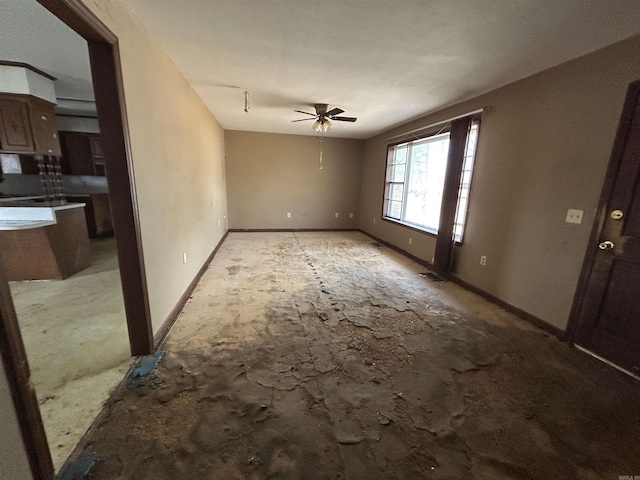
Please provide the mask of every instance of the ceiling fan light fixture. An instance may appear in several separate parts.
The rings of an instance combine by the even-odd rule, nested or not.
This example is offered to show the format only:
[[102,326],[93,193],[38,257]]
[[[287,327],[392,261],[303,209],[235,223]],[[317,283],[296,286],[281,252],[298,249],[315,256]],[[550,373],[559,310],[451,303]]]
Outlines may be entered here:
[[331,129],[332,125],[330,121],[327,119],[323,118],[319,118],[313,125],[312,127],[314,131],[324,133]]

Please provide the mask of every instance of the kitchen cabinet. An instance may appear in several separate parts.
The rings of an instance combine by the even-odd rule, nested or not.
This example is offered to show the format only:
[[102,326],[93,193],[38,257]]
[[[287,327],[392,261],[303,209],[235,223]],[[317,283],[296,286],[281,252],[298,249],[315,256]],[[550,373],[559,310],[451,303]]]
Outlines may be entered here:
[[[17,220],[10,221],[0,220],[0,251],[3,255],[5,272],[9,281],[52,279],[64,279],[91,266],[91,250],[85,222],[83,204],[69,204],[52,208],[54,221],[46,222],[41,226],[35,225],[33,221]],[[11,218],[16,217],[10,211],[21,207],[12,207],[1,207],[0,217],[7,215]]]
[[61,156],[61,151],[53,105],[43,100],[36,98],[31,98],[30,107],[34,140],[36,148],[35,153],[46,155]]
[[54,112],[54,105],[44,100],[32,96],[9,94],[0,94],[0,153],[37,154],[55,156],[60,156],[61,152]]
[[102,150],[101,141],[99,135],[95,135],[90,137],[91,149],[95,173],[97,175],[104,176],[106,172],[105,169],[104,155]]
[[72,203],[85,203],[84,213],[89,237],[93,238],[109,236],[113,235],[113,227],[109,199],[108,193],[102,194],[82,194],[66,195],[67,202]]
[[34,152],[34,144],[29,116],[28,106],[26,102],[6,100],[0,102],[0,140],[2,152],[7,153],[30,153]]
[[99,134],[61,131],[60,136],[62,155],[62,171],[64,174],[77,175],[92,175],[105,176],[105,170],[104,155],[102,151],[101,143]]

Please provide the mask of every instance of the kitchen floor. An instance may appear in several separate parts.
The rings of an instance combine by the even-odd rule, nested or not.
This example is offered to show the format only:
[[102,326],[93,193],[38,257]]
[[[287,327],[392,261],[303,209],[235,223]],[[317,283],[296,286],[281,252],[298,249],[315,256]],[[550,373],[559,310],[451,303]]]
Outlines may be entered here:
[[611,479],[640,474],[640,383],[454,284],[424,275],[425,268],[355,232],[305,233],[230,233],[165,342],[166,355],[151,375],[129,380],[106,407],[106,418],[91,434],[83,453],[100,458],[86,478],[97,479],[395,479],[552,479],[579,480]]
[[114,389],[123,379],[133,360],[130,356],[127,330],[117,258],[115,238],[91,239],[92,263],[90,267],[64,280],[9,282],[41,412],[55,468],[59,469],[91,425]]

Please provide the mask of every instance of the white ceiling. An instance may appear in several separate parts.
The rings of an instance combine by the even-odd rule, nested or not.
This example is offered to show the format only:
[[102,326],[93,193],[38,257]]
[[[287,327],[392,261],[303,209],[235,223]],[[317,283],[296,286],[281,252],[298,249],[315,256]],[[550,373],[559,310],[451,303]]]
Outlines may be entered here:
[[0,0],[0,60],[6,60],[27,63],[58,78],[54,85],[57,97],[89,100],[93,99],[89,58],[86,41],[54,16],[34,0]]
[[[301,134],[313,134],[310,122],[290,123],[301,116],[292,109],[312,110],[312,103],[327,103],[345,109],[345,115],[359,117],[355,124],[335,122],[330,136],[365,138],[405,121],[525,77],[640,32],[640,5],[637,0],[276,0],[268,1],[240,0],[125,0],[158,40],[225,129]],[[243,111],[243,89],[250,92],[251,108],[249,114]]]
[[[628,37],[640,32],[640,10],[637,0],[281,0],[266,1],[246,0],[123,0],[154,35],[225,129],[312,135],[311,122],[290,123],[301,117],[294,109],[313,111],[312,103],[327,103],[343,108],[346,115],[359,117],[355,124],[336,122],[328,136],[366,138],[393,126],[514,81]],[[0,0],[0,59],[27,62],[57,77],[56,90],[58,97],[92,99],[86,43],[33,0]],[[250,113],[244,113],[244,89],[250,92]]]

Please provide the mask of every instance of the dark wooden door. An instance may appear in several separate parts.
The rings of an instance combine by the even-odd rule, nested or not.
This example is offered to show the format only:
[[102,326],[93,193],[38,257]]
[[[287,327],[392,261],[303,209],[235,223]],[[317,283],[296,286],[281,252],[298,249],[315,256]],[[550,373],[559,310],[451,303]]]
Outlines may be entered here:
[[95,175],[91,145],[89,136],[81,133],[61,132],[61,138],[63,161],[64,169],[73,175]]
[[636,374],[640,374],[640,80],[630,85],[617,134],[594,228],[586,258],[574,308],[575,327],[574,342]]

